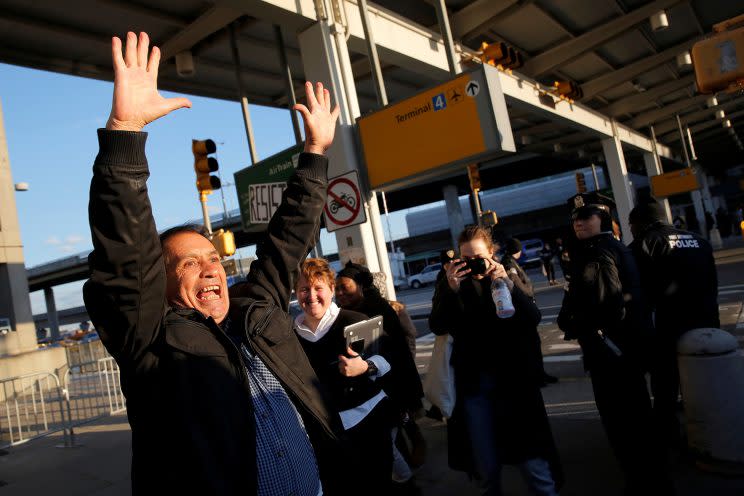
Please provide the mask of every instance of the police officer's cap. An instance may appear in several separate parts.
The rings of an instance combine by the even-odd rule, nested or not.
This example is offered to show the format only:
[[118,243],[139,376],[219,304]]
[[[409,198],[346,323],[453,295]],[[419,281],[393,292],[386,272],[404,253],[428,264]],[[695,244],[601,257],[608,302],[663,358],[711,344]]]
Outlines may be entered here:
[[580,193],[571,197],[567,200],[572,220],[581,219],[586,219],[595,214],[602,216],[603,214],[609,217],[615,205],[614,201],[610,198],[594,191],[592,192]]

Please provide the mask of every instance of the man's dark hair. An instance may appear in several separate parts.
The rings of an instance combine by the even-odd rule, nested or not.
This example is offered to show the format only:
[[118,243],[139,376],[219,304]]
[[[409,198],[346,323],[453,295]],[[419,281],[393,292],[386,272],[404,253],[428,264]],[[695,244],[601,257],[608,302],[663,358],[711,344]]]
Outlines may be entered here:
[[204,226],[197,224],[185,224],[173,227],[166,230],[159,234],[159,238],[162,247],[168,239],[173,236],[177,234],[188,232],[192,232],[200,235],[209,240],[210,240],[208,232]]

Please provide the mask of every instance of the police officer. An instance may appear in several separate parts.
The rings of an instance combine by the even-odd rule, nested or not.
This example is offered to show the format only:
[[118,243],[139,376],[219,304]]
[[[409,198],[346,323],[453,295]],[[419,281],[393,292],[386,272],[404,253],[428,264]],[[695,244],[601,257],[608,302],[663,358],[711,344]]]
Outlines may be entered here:
[[699,235],[676,228],[664,222],[663,212],[656,202],[638,205],[629,213],[629,221],[634,240],[630,245],[639,267],[644,293],[655,315],[655,328],[653,358],[650,362],[651,384],[654,400],[654,418],[660,431],[672,447],[681,447],[680,425],[675,412],[679,391],[679,376],[676,358],[676,346],[678,338],[687,330],[705,327],[720,328],[719,311],[717,297],[717,275],[711,245]]
[[642,300],[639,274],[630,250],[614,238],[612,230],[611,200],[593,192],[577,195],[568,200],[572,210],[572,226],[577,239],[572,252],[571,277],[558,318],[558,325],[566,334],[566,339],[578,339],[583,352],[585,368],[589,371],[598,410],[610,444],[625,476],[626,495],[662,495],[673,494],[673,489],[665,473],[665,461],[652,430],[652,414],[641,351],[646,344],[651,327],[650,317]]

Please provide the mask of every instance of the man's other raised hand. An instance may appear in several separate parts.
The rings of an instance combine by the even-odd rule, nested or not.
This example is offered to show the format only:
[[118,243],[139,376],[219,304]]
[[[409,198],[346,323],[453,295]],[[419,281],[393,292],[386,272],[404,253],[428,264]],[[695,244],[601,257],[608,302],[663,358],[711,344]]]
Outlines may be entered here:
[[114,72],[114,89],[112,107],[106,128],[110,130],[141,131],[145,125],[177,109],[191,106],[191,102],[185,98],[164,98],[157,91],[158,66],[160,61],[160,50],[154,46],[148,57],[149,37],[143,31],[138,37],[132,32],[128,32],[126,42],[126,50],[122,54],[122,41],[117,37],[112,37],[112,56]]
[[336,124],[340,112],[338,104],[331,111],[331,99],[330,92],[324,88],[322,83],[318,82],[313,89],[313,83],[307,82],[305,86],[307,102],[307,106],[298,103],[292,108],[302,114],[305,130],[305,142],[304,151],[309,153],[324,154],[326,150],[332,143],[334,137]]

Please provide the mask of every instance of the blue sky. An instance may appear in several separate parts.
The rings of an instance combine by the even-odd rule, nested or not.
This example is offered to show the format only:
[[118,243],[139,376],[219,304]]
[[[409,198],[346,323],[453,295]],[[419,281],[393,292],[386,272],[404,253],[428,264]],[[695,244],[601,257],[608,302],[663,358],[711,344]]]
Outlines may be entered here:
[[[0,64],[0,96],[14,182],[29,182],[29,191],[15,194],[27,267],[68,256],[91,248],[87,214],[88,192],[92,165],[97,149],[96,129],[105,125],[111,105],[112,83]],[[224,183],[232,183],[234,172],[251,164],[240,107],[237,102],[194,97],[188,95],[194,108],[180,110],[148,126],[147,151],[151,172],[148,184],[156,222],[162,228],[202,217],[195,188],[191,139],[212,139],[218,143],[218,159]],[[257,106],[250,107],[259,159],[267,157],[295,143],[288,111]],[[58,309],[81,305],[80,282],[55,288]],[[394,238],[407,236],[403,213],[390,216]],[[33,313],[44,312],[43,294],[39,291],[31,294]],[[228,209],[238,208],[234,186],[227,186],[224,193]],[[322,237],[324,252],[336,252],[335,237],[328,235]],[[209,199],[210,211],[222,211],[221,196],[216,192]],[[241,254],[252,255],[250,248]],[[387,225],[383,220],[383,229],[387,232]]]

